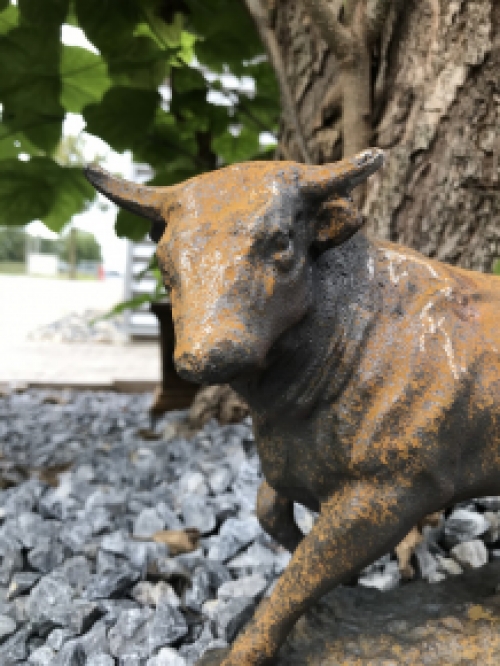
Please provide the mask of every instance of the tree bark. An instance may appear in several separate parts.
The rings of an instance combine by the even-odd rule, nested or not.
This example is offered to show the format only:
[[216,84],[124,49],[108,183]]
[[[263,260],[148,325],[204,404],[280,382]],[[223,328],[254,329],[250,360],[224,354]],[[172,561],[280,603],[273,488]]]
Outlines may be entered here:
[[[378,37],[368,41],[370,68],[356,74],[325,40],[325,29],[307,9],[312,0],[282,0],[274,3],[270,24],[279,46],[284,71],[308,153],[314,163],[330,162],[370,144],[387,149],[387,165],[371,180],[364,208],[368,233],[414,247],[427,255],[465,267],[490,272],[500,250],[500,2],[493,0],[412,0],[401,4],[399,13],[393,0]],[[293,124],[283,116],[278,156],[304,161]],[[358,120],[354,128],[351,116],[360,112],[369,113],[367,134],[360,136]],[[368,2],[376,8],[371,24],[377,25],[387,2]],[[358,76],[355,84],[346,87],[344,77],[350,73]],[[343,6],[347,9],[357,4],[351,0]],[[326,5],[335,6],[335,0],[325,0]]]

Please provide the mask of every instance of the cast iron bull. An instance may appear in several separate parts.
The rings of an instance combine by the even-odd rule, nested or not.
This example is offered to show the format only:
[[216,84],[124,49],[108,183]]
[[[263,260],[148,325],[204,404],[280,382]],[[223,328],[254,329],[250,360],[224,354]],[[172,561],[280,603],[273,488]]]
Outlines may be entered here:
[[[346,580],[395,546],[419,519],[452,503],[477,496],[500,493],[500,279],[444,265],[398,245],[368,239],[359,229],[363,222],[350,199],[350,191],[383,164],[383,153],[370,150],[334,165],[307,166],[290,162],[258,162],[231,166],[168,188],[150,188],[121,181],[92,166],[86,173],[97,189],[120,205],[153,221],[159,263],[171,295],[177,342],[175,356],[177,369],[184,378],[205,383],[229,382],[249,403],[265,480],[258,493],[257,514],[265,530],[294,554],[271,596],[235,642],[223,666],[255,666],[269,663],[301,614],[332,587]],[[319,520],[305,539],[293,520],[293,501],[320,512]]]

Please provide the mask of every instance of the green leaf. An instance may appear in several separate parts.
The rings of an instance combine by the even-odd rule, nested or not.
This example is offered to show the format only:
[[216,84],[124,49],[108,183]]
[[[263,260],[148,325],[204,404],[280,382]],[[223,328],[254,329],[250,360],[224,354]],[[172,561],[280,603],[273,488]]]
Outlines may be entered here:
[[88,104],[99,101],[111,84],[107,71],[107,65],[101,57],[83,48],[72,46],[64,46],[62,52],[61,70],[62,82],[61,102],[67,111],[78,113]]
[[9,105],[11,111],[34,110],[38,113],[53,115],[62,115],[62,108],[59,101],[61,85],[59,71],[60,42],[58,28],[46,27],[42,30],[33,27],[19,26],[0,36],[0,102]]
[[259,140],[259,133],[254,131],[247,127],[243,127],[239,135],[234,137],[229,131],[219,137],[215,138],[212,143],[213,150],[223,159],[226,164],[230,164],[254,158],[258,154],[260,149]]
[[41,150],[50,154],[56,148],[60,140],[62,132],[62,126],[64,118],[63,113],[54,116],[39,114],[34,111],[28,111],[12,112],[7,104],[4,108],[2,116],[2,125],[5,129],[5,133],[16,132],[22,133],[29,142],[33,144],[34,150],[23,150],[35,156]]
[[85,179],[80,168],[64,168],[48,157],[35,157],[25,163],[13,158],[0,161],[0,225],[23,225],[37,219],[42,219],[53,231],[58,231],[70,220],[72,215],[82,210],[86,203],[94,198],[93,189]]
[[123,238],[127,238],[134,241],[141,241],[148,233],[151,226],[150,222],[123,209],[120,209],[118,213],[115,225],[115,230],[118,237]]
[[244,2],[236,2],[232,0],[185,0],[190,10],[190,19],[194,32],[201,37],[195,46],[195,52],[199,61],[215,71],[223,71],[225,66],[229,66],[230,70],[237,75],[244,72],[244,62],[252,59],[264,52],[254,24],[244,6]]
[[141,140],[148,131],[155,118],[155,114],[161,98],[158,92],[116,86],[106,92],[100,104],[93,104],[86,107],[83,114],[87,124],[86,130],[104,140],[116,150],[121,151],[132,148],[136,142]]
[[175,60],[176,51],[168,51],[160,49],[151,37],[143,36],[135,36],[123,43],[119,51],[107,56],[109,72],[116,85],[129,85],[138,89],[157,89],[165,80],[171,60]]
[[19,13],[17,7],[12,5],[8,5],[8,0],[0,6],[0,35],[5,34],[18,25],[19,19]]
[[0,12],[4,11],[8,6],[9,8],[9,0],[0,0]]
[[[36,219],[40,219],[49,212],[56,194],[52,187],[46,187],[47,183],[34,161],[24,162],[12,158],[0,161],[0,225],[24,225]],[[46,164],[50,170],[53,164],[52,160],[46,159]]]
[[207,87],[207,83],[201,72],[188,66],[173,69],[172,78],[175,92],[181,94],[193,91],[203,91],[206,95]]
[[145,304],[155,302],[162,294],[157,288],[153,294],[143,294],[136,296],[133,298],[119,303],[106,313],[103,315],[91,321],[92,325],[96,322],[106,320],[118,315],[128,310],[134,310]]
[[121,50],[124,41],[128,41],[141,17],[139,6],[137,0],[74,0],[74,8],[80,26],[84,31],[88,39],[104,54],[117,54]]
[[24,133],[13,130],[4,123],[0,124],[0,160],[3,160],[7,158],[17,158],[19,154],[24,153],[31,155],[39,154],[39,152],[36,148],[27,138]]
[[92,201],[95,197],[95,190],[90,184],[84,176],[81,168],[77,167],[59,167],[61,169],[57,175],[54,183],[55,197],[51,208],[48,214],[45,215],[41,218],[48,228],[55,232],[59,232],[71,219],[75,215],[83,211],[88,203]]
[[37,26],[56,25],[60,25],[64,22],[68,12],[69,0],[18,0],[19,8],[22,20]]

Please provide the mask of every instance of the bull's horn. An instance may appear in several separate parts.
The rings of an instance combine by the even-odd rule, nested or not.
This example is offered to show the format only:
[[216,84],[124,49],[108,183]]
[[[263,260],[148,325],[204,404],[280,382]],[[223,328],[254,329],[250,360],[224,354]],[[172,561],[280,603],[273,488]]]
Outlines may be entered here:
[[346,158],[339,162],[317,166],[311,165],[306,165],[301,168],[300,179],[301,188],[306,192],[320,196],[335,191],[347,194],[355,187],[363,182],[384,164],[384,150],[373,148],[364,151],[352,157]]
[[162,215],[161,209],[169,187],[153,187],[140,185],[115,177],[96,165],[90,165],[84,168],[85,176],[97,190],[119,206],[137,215],[163,225],[166,223]]

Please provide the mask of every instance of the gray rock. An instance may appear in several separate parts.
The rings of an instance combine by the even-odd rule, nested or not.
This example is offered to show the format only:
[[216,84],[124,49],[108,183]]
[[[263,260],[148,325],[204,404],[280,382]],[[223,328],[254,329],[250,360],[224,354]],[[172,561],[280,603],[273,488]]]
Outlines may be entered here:
[[187,496],[194,495],[205,496],[209,494],[209,490],[202,473],[194,471],[184,473],[179,482],[179,492],[181,496]]
[[483,542],[478,539],[473,540],[460,543],[451,549],[450,553],[455,560],[465,569],[483,567],[488,561],[488,552]]
[[44,494],[39,501],[38,507],[41,515],[45,518],[54,518],[60,520],[65,520],[74,518],[79,507],[78,502],[73,498],[69,496],[69,490],[61,486],[56,489],[51,489]]
[[385,565],[383,572],[374,571],[359,578],[359,585],[365,587],[370,587],[375,588],[381,591],[386,591],[394,589],[398,584],[401,578],[399,570],[398,563],[392,561]]
[[146,538],[151,536],[164,528],[164,522],[155,509],[143,509],[134,521],[133,532],[134,536]]
[[465,509],[455,509],[445,522],[444,534],[446,543],[450,548],[459,543],[473,540],[480,535],[485,533],[489,529],[490,525],[485,517],[481,514]]
[[59,652],[66,641],[70,638],[75,637],[75,632],[67,628],[57,628],[52,630],[47,637],[46,644],[48,646],[55,651]]
[[148,644],[148,628],[147,624],[152,616],[152,611],[148,608],[125,610],[121,612],[115,625],[108,632],[110,650],[112,655],[123,660],[127,658],[131,658],[146,659],[150,652]]
[[171,585],[164,581],[160,581],[156,584],[146,581],[141,581],[132,588],[131,593],[132,597],[142,605],[148,605],[154,607],[158,605],[160,599],[164,598],[173,606],[178,607],[181,602]]
[[38,648],[31,653],[28,660],[29,664],[33,666],[51,666],[56,658],[56,653],[49,647],[45,645]]
[[212,492],[217,495],[226,491],[231,484],[234,478],[234,471],[228,466],[222,465],[208,474],[208,484]]
[[9,585],[14,574],[22,571],[23,567],[23,559],[21,551],[16,549],[17,550],[8,550],[4,551],[0,568],[0,585],[6,586]]
[[139,572],[129,567],[122,566],[121,568],[113,570],[108,570],[94,577],[94,579],[88,586],[85,593],[86,598],[92,600],[117,597],[125,594],[140,577]]
[[110,534],[103,536],[101,543],[101,549],[107,552],[123,556],[126,553],[128,541],[128,536],[124,530],[118,530]]
[[25,664],[28,656],[27,642],[33,633],[33,627],[28,624],[15,633],[2,644],[0,646],[0,663],[3,666],[11,666],[20,662]]
[[498,512],[486,511],[484,514],[484,518],[488,521],[489,525],[489,529],[485,532],[482,538],[488,544],[492,544],[496,542],[500,537],[500,517]]
[[308,534],[311,530],[317,520],[318,514],[308,509],[304,506],[298,503],[294,503],[294,518],[296,523],[299,528],[304,534]]
[[28,591],[31,590],[40,578],[40,573],[22,572],[17,572],[12,577],[10,585],[7,592],[7,599],[11,600]]
[[[33,548],[35,545],[36,539],[42,535],[44,531],[45,523],[49,523],[54,521],[44,521],[42,517],[37,513],[29,512],[25,512],[17,517],[18,533],[18,537],[25,548]],[[44,536],[50,536],[51,534],[45,533]]]
[[417,564],[418,571],[421,577],[428,580],[433,579],[436,573],[437,573],[438,565],[437,559],[429,552],[428,544],[426,542],[422,542],[416,546],[414,554]]
[[264,593],[268,585],[267,580],[262,576],[258,574],[240,578],[238,580],[225,582],[218,590],[217,595],[219,599],[224,600],[241,597],[251,598],[255,601],[260,599]]
[[287,565],[291,556],[289,553],[276,555],[269,549],[259,543],[253,543],[244,551],[229,561],[227,564],[228,569],[239,577],[249,574],[258,573],[263,573],[266,575],[270,575],[274,572],[279,574]]
[[454,559],[443,557],[437,554],[438,569],[444,573],[448,575],[459,575],[463,573],[462,567]]
[[183,529],[183,525],[176,513],[165,502],[161,502],[155,506],[156,512],[163,522],[165,529],[170,530],[178,530]]
[[172,648],[168,647],[164,647],[159,651],[157,655],[152,657],[146,662],[146,666],[187,666],[187,662],[177,651]]
[[109,529],[113,522],[112,514],[107,508],[98,506],[90,511],[85,513],[86,518],[91,526],[93,535],[99,535],[110,530]]
[[101,612],[98,605],[73,598],[73,591],[70,586],[54,577],[46,576],[31,591],[26,607],[28,615],[34,627],[39,631],[45,632],[55,627],[67,627],[76,633],[81,633],[87,630],[100,616]]
[[487,510],[492,511],[500,511],[500,496],[489,496],[476,499],[476,503],[481,507]]
[[63,564],[55,570],[55,574],[61,577],[73,588],[75,592],[79,594],[85,589],[92,579],[90,564],[86,558],[82,556],[77,556],[65,560]]
[[231,492],[227,492],[211,498],[211,503],[216,516],[216,520],[220,525],[230,518],[236,518],[240,509],[240,505],[235,494]]
[[104,614],[102,621],[106,624],[108,628],[116,624],[122,612],[130,610],[140,610],[140,606],[133,600],[125,598],[126,599],[104,599],[99,601],[98,604],[101,610]]
[[0,643],[4,641],[6,638],[14,633],[17,627],[16,623],[11,617],[4,615],[0,615]]
[[208,573],[210,587],[214,590],[216,590],[225,582],[232,580],[231,574],[228,568],[222,563],[215,560],[206,559],[202,566]]
[[64,554],[63,545],[48,538],[44,538],[43,540],[39,540],[37,547],[30,551],[27,557],[28,561],[32,568],[43,573],[49,573],[58,566],[64,562]]
[[89,540],[93,533],[92,523],[79,521],[77,522],[64,525],[59,532],[58,537],[62,544],[66,546],[75,554],[81,552],[83,546]]
[[190,495],[183,498],[181,503],[183,520],[186,527],[197,528],[201,534],[206,534],[212,532],[216,525],[216,520],[214,511],[207,503],[206,498],[200,495]]
[[221,601],[221,605],[217,609],[216,616],[214,622],[214,627],[217,637],[221,638],[228,643],[231,643],[245,624],[250,620],[253,615],[255,607],[254,599],[246,597],[233,598],[226,602]]
[[98,654],[92,655],[88,657],[86,663],[85,661],[85,666],[115,666],[115,661],[110,655],[103,653]]
[[160,599],[150,627],[149,636],[149,647],[150,653],[161,647],[170,645],[187,634],[188,630],[187,622],[184,617],[177,608],[169,603],[164,599]]
[[125,559],[123,558],[99,549],[97,553],[95,566],[96,574],[100,575],[107,571],[114,570],[125,564]]
[[84,647],[78,643],[64,645],[60,653],[56,657],[53,663],[53,666],[86,666],[86,655]]
[[218,535],[213,540],[208,553],[208,558],[211,559],[226,562],[256,538],[262,531],[257,519],[253,515],[245,519],[240,519],[230,518],[223,524]]
[[73,640],[71,639],[64,643],[57,658],[62,664],[71,663],[80,659],[89,655],[105,653],[109,653],[109,649],[106,624],[102,620],[95,623],[89,631]]
[[208,571],[204,567],[200,566],[194,570],[191,582],[191,586],[187,588],[184,594],[183,599],[184,606],[189,609],[195,611],[200,611],[203,604],[211,595],[211,591],[210,576]]

